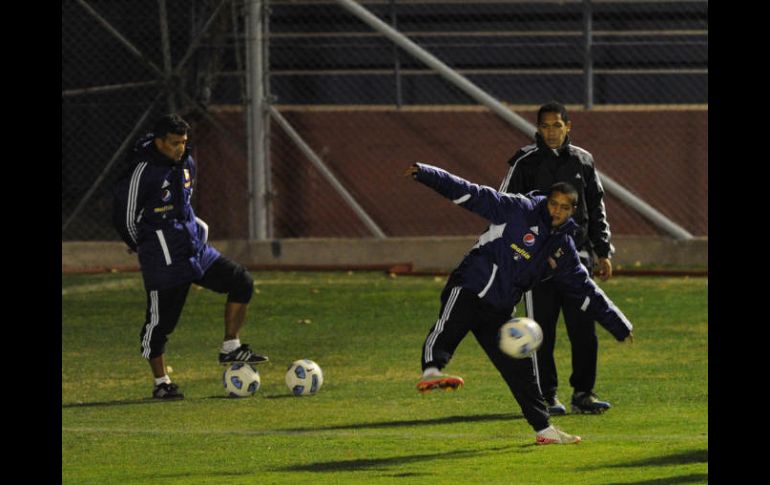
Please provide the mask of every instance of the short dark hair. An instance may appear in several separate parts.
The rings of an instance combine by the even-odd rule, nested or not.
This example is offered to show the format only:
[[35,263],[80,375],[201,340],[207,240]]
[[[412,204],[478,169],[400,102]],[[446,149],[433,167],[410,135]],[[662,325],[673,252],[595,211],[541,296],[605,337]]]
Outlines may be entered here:
[[550,187],[549,196],[555,192],[561,193],[569,196],[573,207],[577,207],[579,194],[575,187],[570,184],[566,182],[557,182]]
[[153,137],[162,139],[166,137],[167,134],[171,133],[179,135],[186,135],[190,129],[190,125],[182,118],[176,114],[167,114],[156,121],[153,127]]
[[560,103],[555,101],[551,101],[541,106],[538,111],[537,118],[538,125],[541,121],[541,120],[544,113],[557,113],[561,115],[561,118],[565,123],[570,120],[565,106]]

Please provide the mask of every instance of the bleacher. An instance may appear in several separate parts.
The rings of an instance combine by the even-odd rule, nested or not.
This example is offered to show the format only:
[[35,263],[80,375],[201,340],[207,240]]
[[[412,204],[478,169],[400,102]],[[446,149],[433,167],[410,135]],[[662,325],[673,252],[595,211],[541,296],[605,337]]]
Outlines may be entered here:
[[[396,25],[397,29],[496,97],[512,104],[533,104],[554,96],[570,104],[585,104],[586,44],[584,2],[465,1],[419,1],[363,2],[364,6],[383,20]],[[272,90],[280,104],[395,104],[398,75],[403,104],[468,104],[468,98],[392,43],[332,2],[316,2],[297,6],[296,2],[271,1],[269,52]],[[593,73],[593,102],[597,104],[706,104],[708,96],[708,5],[706,1],[663,2],[657,1],[595,2],[591,2],[591,53]]]

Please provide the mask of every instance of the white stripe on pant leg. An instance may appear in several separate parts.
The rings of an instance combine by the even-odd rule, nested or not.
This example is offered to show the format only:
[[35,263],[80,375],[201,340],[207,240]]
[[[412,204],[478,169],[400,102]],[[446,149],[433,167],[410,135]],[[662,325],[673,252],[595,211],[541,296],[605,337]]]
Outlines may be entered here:
[[524,295],[525,305],[525,315],[529,318],[536,321],[534,314],[534,308],[532,294],[532,290],[527,290]]
[[[525,304],[525,312],[527,317],[531,319],[536,321],[534,314],[534,306],[533,301],[532,290],[526,291],[524,296]],[[539,370],[537,358],[537,351],[531,355],[533,364],[533,368],[539,392],[542,396],[542,387],[541,389]]]
[[432,361],[433,359],[432,349],[439,334],[443,332],[444,326],[449,317],[454,304],[459,295],[460,287],[455,287],[450,291],[450,295],[441,317],[438,321],[433,331],[426,340],[426,345],[425,352],[426,362]]
[[148,359],[150,358],[150,351],[151,353],[150,343],[153,330],[158,325],[159,321],[158,298],[158,291],[150,291],[150,321],[146,325],[146,331],[142,342],[143,352],[143,356]]
[[431,362],[433,359],[432,349],[438,336],[443,330],[445,322],[447,321],[451,313],[453,306],[456,301],[460,291],[460,287],[454,287],[451,291],[444,310],[433,331],[426,340],[424,354],[425,362]]
[[[432,351],[430,350],[435,342],[437,336],[443,329],[443,325],[447,310],[450,309],[450,312],[456,298],[455,287],[450,291],[450,295],[440,317],[437,321],[433,330],[426,339],[424,355],[427,358],[429,354],[432,360]],[[426,362],[430,362],[429,358]]]
[[533,364],[533,369],[538,389],[542,397],[542,389],[540,383],[540,379],[538,363],[537,358],[537,351],[531,355],[531,357]]

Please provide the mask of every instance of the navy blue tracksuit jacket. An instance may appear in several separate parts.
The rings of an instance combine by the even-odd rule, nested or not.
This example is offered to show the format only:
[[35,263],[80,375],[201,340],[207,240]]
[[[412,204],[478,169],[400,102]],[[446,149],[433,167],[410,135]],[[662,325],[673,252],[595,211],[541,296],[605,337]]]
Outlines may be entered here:
[[[570,298],[576,301],[581,309],[605,328],[619,341],[624,340],[632,330],[632,324],[591,279],[586,269],[581,263],[570,232],[578,227],[571,218],[559,228],[552,228],[552,220],[547,208],[547,197],[534,191],[526,195],[501,193],[489,187],[474,184],[434,166],[418,163],[419,169],[414,178],[455,203],[489,220],[490,226],[450,276],[446,288],[459,286],[477,294],[479,298],[501,312],[510,314],[525,292],[541,281],[549,279]],[[557,264],[553,270],[548,262],[550,256]]]
[[207,244],[207,226],[195,214],[190,202],[194,187],[196,168],[189,146],[181,160],[176,162],[161,154],[154,146],[152,133],[138,141],[130,157],[129,167],[113,188],[113,223],[124,242],[137,252],[146,290],[162,290],[200,279],[213,262],[220,256],[219,252]]

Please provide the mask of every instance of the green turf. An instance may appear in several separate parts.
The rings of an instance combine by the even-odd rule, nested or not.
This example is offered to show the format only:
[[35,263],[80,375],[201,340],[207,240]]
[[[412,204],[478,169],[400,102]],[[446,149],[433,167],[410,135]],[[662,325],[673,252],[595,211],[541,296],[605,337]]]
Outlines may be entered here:
[[[62,482],[70,484],[299,484],[387,484],[463,483],[480,484],[692,484],[708,482],[707,278],[616,278],[600,285],[635,324],[635,344],[617,344],[606,331],[598,327],[600,346],[597,392],[615,406],[603,416],[569,415],[552,419],[555,424],[584,438],[580,445],[537,447],[530,429],[504,383],[471,335],[461,343],[447,371],[463,376],[467,385],[460,391],[420,395],[415,391],[423,339],[437,316],[443,277],[390,277],[381,273],[308,273],[254,272],[256,291],[241,340],[270,355],[271,362],[260,367],[262,386],[254,398],[225,399],[216,357],[222,336],[223,296],[193,287],[179,324],[167,347],[167,363],[187,398],[180,402],[155,402],[149,399],[152,386],[148,364],[140,356],[138,336],[144,317],[144,294],[138,273],[62,276]],[[316,396],[292,397],[283,380],[288,363],[300,358],[314,359],[324,370],[325,384]],[[559,326],[556,356],[563,400],[569,400],[569,348],[563,324]]]

